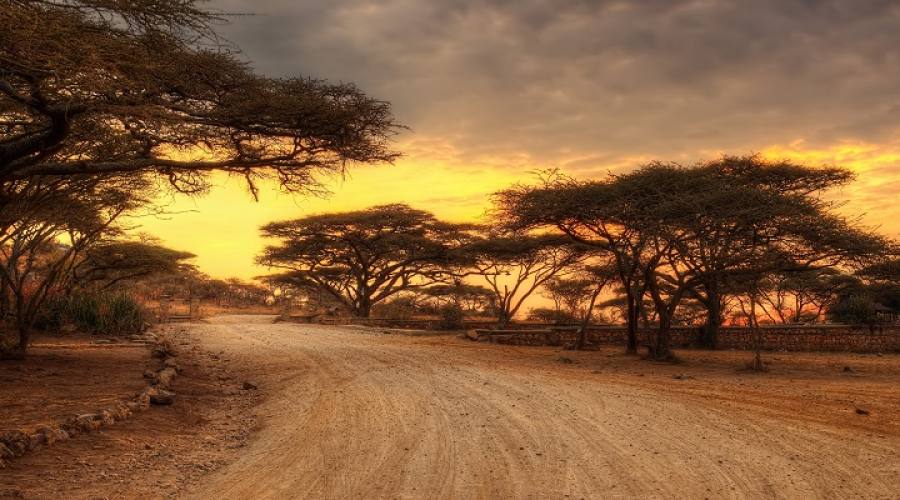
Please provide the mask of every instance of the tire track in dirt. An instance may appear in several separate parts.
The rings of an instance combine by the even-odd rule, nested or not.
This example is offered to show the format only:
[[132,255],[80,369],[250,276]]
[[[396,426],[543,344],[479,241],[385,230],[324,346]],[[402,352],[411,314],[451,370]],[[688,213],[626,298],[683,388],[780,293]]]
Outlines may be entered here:
[[[833,429],[730,411],[692,399],[589,377],[577,382],[548,370],[491,362],[491,351],[471,357],[466,349],[447,349],[394,337],[331,327],[269,323],[265,318],[215,318],[211,324],[192,326],[192,332],[209,351],[221,351],[255,378],[267,394],[259,410],[262,427],[239,460],[211,475],[192,494],[197,498],[537,498],[570,496],[576,498],[810,498],[896,498],[900,472],[900,442],[893,436],[875,440],[858,431],[839,432]],[[497,357],[510,354],[497,346]]]

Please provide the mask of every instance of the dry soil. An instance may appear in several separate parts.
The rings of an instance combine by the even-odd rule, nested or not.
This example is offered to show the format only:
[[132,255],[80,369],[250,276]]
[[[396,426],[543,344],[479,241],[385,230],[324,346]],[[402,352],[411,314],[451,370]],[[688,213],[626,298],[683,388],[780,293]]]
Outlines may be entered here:
[[256,411],[261,426],[235,460],[191,485],[183,494],[199,499],[298,498],[899,498],[900,481],[900,356],[768,353],[771,370],[763,375],[739,370],[749,354],[682,352],[682,365],[660,365],[622,355],[617,347],[597,352],[572,353],[555,349],[484,345],[453,337],[407,337],[357,329],[272,323],[269,317],[218,317],[208,324],[192,326],[187,333],[207,351],[221,353],[258,384],[265,398]]

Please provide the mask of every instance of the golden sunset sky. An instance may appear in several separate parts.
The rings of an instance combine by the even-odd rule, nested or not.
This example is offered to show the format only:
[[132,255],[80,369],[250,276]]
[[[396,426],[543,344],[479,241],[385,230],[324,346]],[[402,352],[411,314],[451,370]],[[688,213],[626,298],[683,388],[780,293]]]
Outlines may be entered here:
[[676,0],[663,2],[495,0],[422,2],[413,0],[364,1],[216,0],[209,5],[224,12],[254,14],[232,17],[220,29],[258,72],[274,76],[305,76],[355,83],[371,96],[391,102],[398,121],[411,128],[397,137],[396,148],[405,155],[394,165],[358,166],[344,178],[325,179],[332,195],[324,199],[288,196],[269,186],[255,203],[238,179],[214,178],[215,189],[203,197],[166,199],[171,216],[141,219],[138,230],[155,235],[172,247],[193,252],[201,270],[213,276],[250,278],[266,272],[252,263],[263,246],[257,228],[268,221],[401,201],[451,220],[472,220],[489,208],[489,194],[513,183],[533,180],[533,171],[554,167],[581,179],[632,169],[649,160],[668,160],[688,164],[726,154],[760,153],[771,158],[792,158],[813,165],[838,165],[852,169],[859,177],[852,185],[830,196],[846,202],[841,211],[897,239],[900,232],[900,15],[897,2],[794,1],[722,2],[710,0]]

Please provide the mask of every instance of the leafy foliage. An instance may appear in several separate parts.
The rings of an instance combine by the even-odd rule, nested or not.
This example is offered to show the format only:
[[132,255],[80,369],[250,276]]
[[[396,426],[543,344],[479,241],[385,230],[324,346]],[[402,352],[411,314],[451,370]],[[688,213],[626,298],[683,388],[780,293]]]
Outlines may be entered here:
[[268,246],[258,260],[261,264],[286,271],[269,279],[299,288],[312,287],[332,296],[357,316],[367,317],[374,305],[403,291],[417,289],[449,276],[448,268],[455,257],[452,250],[464,237],[467,226],[439,221],[432,214],[400,204],[373,207],[367,210],[310,216],[300,219],[271,223],[261,228],[264,236],[280,239],[280,245]]
[[255,195],[255,181],[263,177],[275,178],[288,191],[319,190],[315,173],[342,171],[348,162],[390,162],[398,155],[389,148],[390,139],[398,130],[387,103],[369,98],[351,84],[333,84],[310,78],[267,78],[253,73],[215,33],[211,26],[220,19],[191,0],[127,1],[87,0],[11,0],[0,11],[0,182],[34,176],[155,172],[180,191],[197,192],[206,188],[205,173],[216,169],[245,177]]
[[645,294],[651,298],[660,329],[651,350],[657,359],[669,359],[668,331],[682,302],[688,298],[700,301],[708,310],[708,325],[715,328],[722,322],[721,308],[730,283],[742,283],[742,293],[749,294],[753,310],[759,296],[759,285],[770,273],[793,272],[839,266],[860,266],[884,253],[890,242],[830,212],[833,207],[818,195],[822,190],[849,182],[853,177],[848,171],[836,168],[815,169],[789,162],[773,162],[750,156],[728,157],[687,168],[673,163],[652,162],[637,170],[602,180],[579,181],[551,173],[540,186],[517,186],[496,194],[498,217],[516,231],[551,227],[575,240],[612,255],[626,297],[629,332],[633,335]]

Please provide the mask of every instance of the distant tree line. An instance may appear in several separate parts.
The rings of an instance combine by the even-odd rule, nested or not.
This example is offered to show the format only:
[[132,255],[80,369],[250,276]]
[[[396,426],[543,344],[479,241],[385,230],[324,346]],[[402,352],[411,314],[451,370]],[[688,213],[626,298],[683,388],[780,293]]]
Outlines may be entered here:
[[280,242],[268,247],[258,262],[285,271],[271,277],[285,285],[321,289],[355,316],[368,317],[376,305],[398,297],[435,296],[435,291],[481,283],[484,309],[494,315],[502,328],[521,312],[522,304],[540,288],[556,305],[550,312],[533,311],[533,317],[587,324],[600,308],[609,320],[618,315],[628,328],[628,352],[637,350],[637,330],[641,323],[657,328],[649,349],[653,360],[672,359],[670,336],[672,325],[702,323],[704,344],[715,349],[723,323],[751,325],[757,347],[761,344],[759,321],[790,323],[819,321],[826,316],[834,321],[875,322],[898,307],[897,244],[838,214],[825,192],[852,181],[852,173],[839,167],[813,168],[787,161],[768,161],[757,156],[727,157],[687,167],[672,163],[653,162],[633,171],[596,180],[578,180],[548,171],[537,185],[518,185],[496,193],[492,225],[442,223],[431,214],[401,204],[280,222],[263,227],[263,234]]

